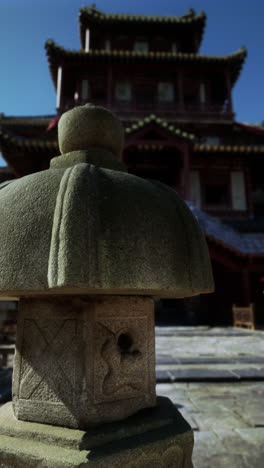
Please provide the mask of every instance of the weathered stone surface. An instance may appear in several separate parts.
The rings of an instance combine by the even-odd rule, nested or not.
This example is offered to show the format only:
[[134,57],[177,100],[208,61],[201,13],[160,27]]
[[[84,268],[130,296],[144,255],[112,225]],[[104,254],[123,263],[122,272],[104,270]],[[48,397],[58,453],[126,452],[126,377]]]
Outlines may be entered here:
[[58,134],[59,146],[61,154],[89,148],[103,148],[107,151],[111,152],[115,157],[119,159],[123,148],[124,130],[121,121],[114,116],[111,112],[104,108],[89,104],[77,107],[65,113],[60,117],[58,128]]
[[156,402],[155,390],[154,308],[152,299],[139,297],[111,297],[105,298],[73,298],[63,297],[22,299],[19,305],[18,330],[14,368],[13,395],[14,413],[20,419],[63,426],[83,428],[104,422],[123,419],[142,408],[154,406]]
[[16,421],[13,416],[10,403],[0,409],[0,464],[1,468],[65,468],[93,466],[97,468],[150,468],[189,468],[193,467],[191,459],[193,444],[193,434],[188,424],[167,398],[158,398],[158,404],[156,408],[143,410],[125,421],[104,425],[86,432],[64,428],[20,421]]
[[[118,159],[122,143],[122,133],[115,117],[107,110],[83,107],[77,108],[62,116],[60,127],[60,147],[69,153],[53,160],[51,169],[12,182],[0,189],[0,294],[24,295],[52,293],[63,294],[112,294],[143,295],[165,297],[184,297],[212,291],[213,282],[207,246],[202,232],[195,218],[187,206],[172,189],[158,182],[145,180],[124,172]],[[102,125],[97,124],[98,118]]]

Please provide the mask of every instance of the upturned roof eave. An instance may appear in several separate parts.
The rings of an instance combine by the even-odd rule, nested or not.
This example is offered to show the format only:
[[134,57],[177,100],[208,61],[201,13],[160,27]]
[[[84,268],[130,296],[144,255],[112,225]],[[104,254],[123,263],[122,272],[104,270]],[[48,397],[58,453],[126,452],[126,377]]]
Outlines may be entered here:
[[260,258],[264,258],[264,252],[249,252],[236,248],[230,244],[227,243],[210,234],[208,234],[205,230],[205,235],[207,240],[209,244],[211,243],[218,246],[219,247],[224,251],[225,251],[230,254],[245,260]]
[[27,126],[47,126],[54,117],[54,115],[32,116],[7,116],[2,114],[0,117],[0,126],[9,127],[26,125]]
[[[239,144],[235,145],[210,145],[197,142],[195,135],[177,128],[174,124],[159,117],[154,114],[150,114],[144,118],[137,121],[132,124],[125,127],[125,135],[128,137],[132,136],[136,132],[151,124],[155,124],[162,129],[167,131],[172,136],[176,138],[181,138],[194,144],[193,149],[194,153],[206,153],[210,154],[214,153],[232,153],[242,155],[247,155],[251,154],[264,153],[264,145],[243,145]],[[5,126],[1,126],[1,120],[0,123],[0,146],[3,144],[22,148],[23,147],[37,149],[43,148],[56,149],[58,148],[57,142],[53,139],[47,139],[23,137],[17,135],[10,130],[10,124],[8,130],[5,130]],[[12,121],[12,117],[5,118],[11,123]],[[28,125],[32,125],[33,117]],[[50,118],[46,123],[53,122]],[[39,124],[37,116],[36,120],[36,124]]]
[[212,145],[196,143],[194,146],[194,152],[199,153],[201,153],[199,152],[211,154],[212,153],[229,153],[227,154],[233,153],[238,155],[249,154],[264,153],[264,144],[262,145],[245,145],[241,144],[233,145]]
[[21,137],[15,134],[12,134],[0,128],[0,148],[3,149],[7,147],[12,147],[17,149],[38,150],[59,150],[57,140],[47,139],[33,138],[25,137]]
[[198,21],[204,21],[206,17],[205,13],[202,10],[199,14],[195,14],[195,10],[191,9],[184,15],[173,16],[153,15],[120,14],[105,13],[97,9],[93,6],[88,7],[80,7],[79,18],[80,23],[83,23],[88,20],[92,20],[96,22],[105,22],[109,23],[116,22],[120,23],[135,22],[159,24],[159,23],[167,25],[168,24],[180,24],[178,23],[187,24],[195,23]]
[[144,118],[139,120],[135,123],[125,128],[125,135],[128,137],[138,131],[152,124],[153,124],[168,132],[168,133],[174,137],[183,139],[192,143],[195,141],[195,135],[180,129],[166,120],[159,117],[154,114],[150,114],[150,115]]
[[198,38],[199,46],[201,42],[206,22],[206,15],[202,10],[199,14],[195,14],[194,10],[190,9],[185,15],[177,16],[140,15],[130,14],[117,14],[105,13],[98,10],[93,6],[87,7],[82,7],[79,12],[79,22],[80,36],[82,47],[84,47],[85,37],[85,31],[87,27],[111,25],[116,27],[121,26],[125,27],[130,24],[146,26],[153,25],[155,28],[155,35],[157,32],[157,28],[162,29],[174,28],[178,26],[184,27],[187,31],[191,28],[196,29],[199,35]]
[[57,72],[57,68],[64,63],[75,62],[82,63],[94,61],[103,61],[107,63],[116,62],[133,62],[155,62],[184,63],[201,65],[201,63],[208,65],[226,65],[231,68],[231,82],[233,86],[236,81],[240,73],[248,51],[243,47],[228,55],[224,56],[214,56],[202,54],[189,53],[157,52],[141,52],[125,50],[91,50],[87,52],[66,49],[58,45],[52,40],[49,39],[45,44],[46,52],[48,59],[51,74],[54,85],[56,87]]

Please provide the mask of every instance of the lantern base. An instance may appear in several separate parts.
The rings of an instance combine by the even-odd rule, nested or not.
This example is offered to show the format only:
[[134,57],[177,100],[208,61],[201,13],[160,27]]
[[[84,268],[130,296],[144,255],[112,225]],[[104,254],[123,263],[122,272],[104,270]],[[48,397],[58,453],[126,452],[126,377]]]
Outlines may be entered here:
[[89,427],[126,418],[142,409],[156,406],[155,377],[154,305],[152,298],[129,296],[74,296],[70,297],[60,296],[23,298],[19,304],[16,349],[14,364],[13,387],[13,408],[16,417],[21,420],[84,430]]
[[98,427],[83,431],[17,420],[13,414],[11,402],[5,405],[0,409],[0,453],[1,467],[8,468],[69,468],[77,467],[114,468],[124,467],[135,468],[166,468],[170,467],[179,468],[192,468],[193,433],[190,426],[168,398],[159,397],[157,407],[142,410],[125,420],[102,425]]

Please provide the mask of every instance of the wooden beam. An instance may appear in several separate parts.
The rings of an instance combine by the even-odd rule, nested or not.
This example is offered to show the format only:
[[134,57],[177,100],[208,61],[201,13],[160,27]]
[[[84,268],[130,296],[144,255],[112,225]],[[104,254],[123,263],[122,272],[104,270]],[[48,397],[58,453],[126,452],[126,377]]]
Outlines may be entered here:
[[223,265],[228,269],[233,272],[237,272],[241,271],[241,262],[237,259],[233,258],[233,256],[229,253],[227,253],[223,252],[223,249],[217,249],[213,246],[209,244],[209,248],[210,258],[221,265]]
[[250,304],[251,300],[252,293],[251,288],[251,284],[250,279],[249,272],[247,269],[243,269],[242,272],[242,292],[244,305],[246,306]]
[[225,71],[226,85],[227,89],[228,101],[227,111],[231,113],[233,113],[232,95],[231,89],[232,91],[232,89],[230,77],[230,73],[229,70],[227,70]]
[[62,66],[59,66],[57,72],[57,86],[56,95],[57,93],[56,100],[56,106],[57,110],[59,110],[61,106],[61,102],[62,82]]
[[13,301],[11,302],[15,301],[17,302],[19,301],[19,297],[13,296],[0,296],[0,302]]
[[85,32],[85,51],[86,53],[89,52],[90,48],[90,31],[88,27]]
[[254,207],[252,195],[252,182],[250,174],[249,168],[246,168],[244,173],[245,179],[246,198],[247,202],[248,211],[250,215],[253,215],[254,213]]
[[182,171],[183,179],[183,196],[185,200],[189,200],[190,198],[190,159],[189,155],[188,146],[185,144],[183,151],[183,167]]
[[184,110],[184,100],[183,81],[183,74],[181,69],[179,69],[177,73],[177,94],[179,106],[178,105],[178,110],[181,112],[185,111]]
[[113,91],[113,77],[112,64],[110,63],[108,64],[107,75],[107,104],[108,108],[112,109]]

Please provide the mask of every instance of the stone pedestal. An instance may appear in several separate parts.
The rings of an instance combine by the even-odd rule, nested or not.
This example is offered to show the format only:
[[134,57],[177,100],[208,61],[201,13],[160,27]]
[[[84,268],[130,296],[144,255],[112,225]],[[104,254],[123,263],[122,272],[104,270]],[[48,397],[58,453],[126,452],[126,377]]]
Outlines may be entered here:
[[15,415],[18,419],[73,428],[85,429],[90,426],[125,418],[143,408],[156,406],[155,387],[154,307],[152,298],[112,296],[100,297],[54,296],[48,297],[21,299],[19,306],[16,351],[14,366],[13,391],[13,406]]
[[189,425],[168,398],[159,397],[157,407],[143,410],[123,421],[106,424],[84,431],[16,420],[13,415],[11,403],[7,404],[0,409],[0,468],[84,468],[88,467],[107,468],[192,468],[193,433]]

